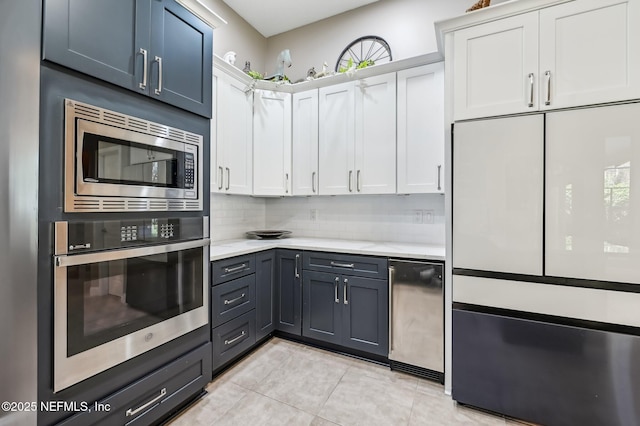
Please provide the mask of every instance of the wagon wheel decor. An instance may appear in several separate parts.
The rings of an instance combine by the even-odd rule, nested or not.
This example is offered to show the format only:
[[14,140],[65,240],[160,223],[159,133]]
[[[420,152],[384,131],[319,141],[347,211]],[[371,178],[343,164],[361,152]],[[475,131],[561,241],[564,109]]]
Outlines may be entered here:
[[351,65],[355,65],[356,68],[363,68],[368,66],[390,62],[392,58],[391,50],[388,43],[380,37],[376,36],[364,36],[355,40],[346,47],[342,52],[339,57],[335,67],[336,72],[350,68]]

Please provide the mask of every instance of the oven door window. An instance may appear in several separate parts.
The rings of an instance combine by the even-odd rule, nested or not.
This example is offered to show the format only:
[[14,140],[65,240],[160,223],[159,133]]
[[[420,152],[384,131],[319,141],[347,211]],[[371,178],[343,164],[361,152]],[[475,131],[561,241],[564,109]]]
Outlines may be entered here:
[[84,136],[82,158],[83,181],[88,182],[132,185],[139,185],[172,188],[178,188],[180,171],[179,164],[184,164],[184,152],[94,134],[86,132]]
[[79,265],[67,267],[67,356],[71,356],[197,308],[203,306],[203,256],[202,247],[185,250],[120,260]]

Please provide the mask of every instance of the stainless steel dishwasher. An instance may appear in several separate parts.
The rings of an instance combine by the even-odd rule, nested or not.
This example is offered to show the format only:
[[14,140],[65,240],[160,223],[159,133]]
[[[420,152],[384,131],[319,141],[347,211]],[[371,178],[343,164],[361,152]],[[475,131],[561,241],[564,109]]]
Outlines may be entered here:
[[406,261],[389,259],[389,316],[390,320],[389,331],[389,355],[390,365],[393,370],[404,371],[444,383],[444,332],[443,263]]

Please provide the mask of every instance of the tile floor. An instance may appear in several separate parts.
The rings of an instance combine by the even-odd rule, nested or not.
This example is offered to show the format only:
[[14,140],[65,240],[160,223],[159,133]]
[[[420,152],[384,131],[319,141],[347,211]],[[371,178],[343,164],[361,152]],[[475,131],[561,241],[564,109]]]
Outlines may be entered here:
[[246,425],[251,426],[274,425],[315,425],[320,426],[345,425],[442,425],[523,426],[517,422],[458,405],[444,393],[442,385],[405,374],[391,371],[386,367],[274,337],[207,386],[208,394],[173,421],[170,426]]

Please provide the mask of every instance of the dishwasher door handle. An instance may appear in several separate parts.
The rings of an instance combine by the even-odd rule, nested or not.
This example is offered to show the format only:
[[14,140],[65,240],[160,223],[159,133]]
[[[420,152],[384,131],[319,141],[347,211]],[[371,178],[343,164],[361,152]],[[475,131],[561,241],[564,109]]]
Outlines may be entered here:
[[389,356],[390,358],[393,351],[393,282],[394,274],[395,270],[393,266],[388,266],[388,284],[389,290],[388,288],[389,293],[388,297],[389,303],[389,323],[388,327],[389,339]]

